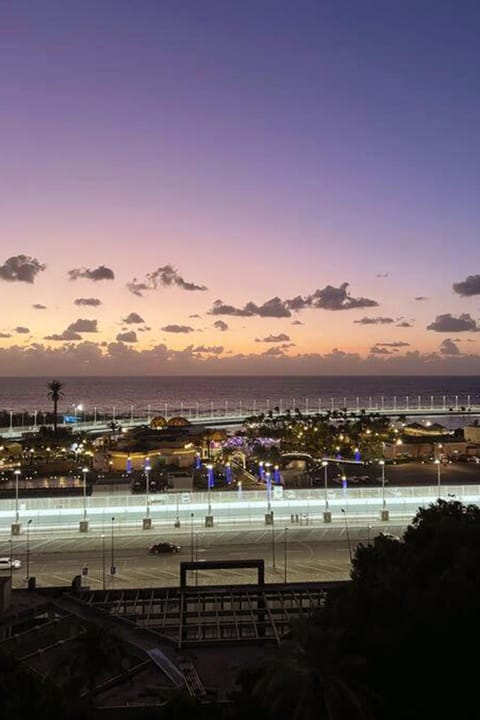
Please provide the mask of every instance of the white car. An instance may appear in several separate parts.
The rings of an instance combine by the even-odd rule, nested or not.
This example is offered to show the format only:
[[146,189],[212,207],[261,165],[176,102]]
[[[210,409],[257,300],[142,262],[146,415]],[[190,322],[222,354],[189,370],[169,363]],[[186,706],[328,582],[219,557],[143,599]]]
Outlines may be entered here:
[[0,570],[4,570],[17,569],[21,568],[21,560],[13,559],[9,557],[0,557]]

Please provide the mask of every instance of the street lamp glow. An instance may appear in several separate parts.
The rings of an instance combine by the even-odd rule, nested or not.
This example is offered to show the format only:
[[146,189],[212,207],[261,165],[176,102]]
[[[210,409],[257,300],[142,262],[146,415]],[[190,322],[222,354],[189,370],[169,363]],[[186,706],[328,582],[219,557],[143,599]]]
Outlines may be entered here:
[[87,466],[82,469],[83,477],[83,520],[86,520],[87,516],[86,495],[86,481],[88,470]]
[[328,512],[329,507],[328,500],[328,461],[324,460],[322,462],[322,466],[324,469],[324,482],[325,504],[325,512]]
[[18,525],[19,521],[19,511],[18,502],[19,500],[18,495],[19,489],[18,487],[19,477],[21,474],[21,470],[17,468],[17,469],[14,470],[15,480],[15,504],[16,522]]
[[382,489],[382,508],[384,511],[386,507],[385,494],[385,460],[382,459],[378,461],[381,467]]
[[441,494],[441,462],[438,458],[434,460],[434,463],[437,467],[437,485],[438,497],[440,500]]

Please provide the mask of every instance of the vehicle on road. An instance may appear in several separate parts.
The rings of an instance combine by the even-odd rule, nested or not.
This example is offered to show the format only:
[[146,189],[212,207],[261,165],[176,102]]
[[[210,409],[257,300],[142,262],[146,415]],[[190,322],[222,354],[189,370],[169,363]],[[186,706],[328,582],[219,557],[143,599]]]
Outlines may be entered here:
[[17,569],[21,568],[21,561],[19,560],[8,557],[0,557],[0,570],[4,570]]
[[168,542],[160,542],[152,545],[148,547],[148,551],[152,554],[169,553],[177,553],[181,550],[181,546]]

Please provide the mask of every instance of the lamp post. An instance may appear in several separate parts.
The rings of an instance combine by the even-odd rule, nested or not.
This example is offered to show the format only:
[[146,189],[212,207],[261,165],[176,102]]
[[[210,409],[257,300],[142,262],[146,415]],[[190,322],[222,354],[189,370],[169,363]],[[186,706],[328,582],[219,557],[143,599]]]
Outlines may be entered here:
[[102,540],[102,587],[104,591],[106,588],[106,556],[105,539],[105,535],[103,532],[101,536]]
[[344,515],[345,527],[347,540],[350,562],[352,562],[352,553],[350,540],[349,529],[347,520],[347,516],[346,512],[344,508],[341,508],[341,511]]
[[190,531],[191,539],[190,537],[191,543],[191,562],[195,561],[194,560],[194,514],[193,511],[190,515],[191,524]]
[[380,517],[382,521],[389,521],[389,512],[386,508],[385,491],[385,459],[379,460],[379,464],[381,468],[382,497],[382,505],[380,513]]
[[142,525],[143,529],[147,530],[151,529],[152,525],[150,514],[149,490],[150,488],[150,474],[151,468],[150,459],[147,457],[145,461],[144,471],[146,480],[145,489],[145,498],[146,510]]
[[271,508],[271,474],[268,470],[265,474],[266,487],[267,499],[267,510],[265,516],[265,525],[273,525],[273,512]]
[[327,459],[322,461],[322,466],[324,470],[324,489],[325,509],[323,515],[324,523],[331,523],[331,512],[329,511],[328,494],[328,463]]
[[205,527],[213,527],[213,519],[211,503],[211,489],[214,485],[214,470],[212,464],[207,464],[207,504],[208,502],[207,514],[205,518]]
[[88,532],[87,509],[87,494],[86,490],[87,486],[87,481],[88,467],[84,466],[82,470],[83,476],[83,518],[80,522],[80,532]]
[[272,515],[272,564],[273,570],[276,570],[276,557],[275,538],[275,528],[273,518],[273,512]]
[[19,478],[21,474],[21,470],[18,468],[14,470],[15,482],[15,523],[13,523],[11,529],[12,535],[20,535],[21,527],[19,519]]
[[116,573],[116,568],[114,562],[114,524],[115,518],[116,517],[112,516],[111,521],[111,565],[110,572],[113,580]]
[[437,491],[438,499],[440,499],[441,495],[441,462],[439,458],[434,459],[434,463],[437,467]]
[[32,523],[32,519],[29,519],[27,523],[27,534],[26,555],[26,578],[27,582],[28,582],[30,575],[29,571],[30,565],[30,553],[29,536],[30,524]]
[[284,529],[284,579],[284,583],[287,583],[287,537],[288,529],[286,526]]

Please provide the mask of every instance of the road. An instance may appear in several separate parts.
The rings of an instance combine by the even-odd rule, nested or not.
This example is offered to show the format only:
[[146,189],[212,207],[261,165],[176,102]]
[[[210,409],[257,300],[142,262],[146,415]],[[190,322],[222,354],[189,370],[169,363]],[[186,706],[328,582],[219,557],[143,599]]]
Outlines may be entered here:
[[[61,536],[48,536],[41,533],[31,533],[28,551],[29,574],[36,577],[38,586],[69,585],[75,575],[81,574],[83,568],[88,568],[88,575],[82,581],[94,589],[102,589],[105,571],[105,588],[152,587],[179,586],[179,565],[182,560],[245,559],[264,558],[266,566],[266,582],[283,582],[285,575],[285,550],[287,565],[287,581],[339,580],[348,578],[350,569],[350,554],[359,542],[367,543],[382,531],[400,535],[404,526],[397,523],[386,524],[378,522],[366,527],[349,527],[348,539],[345,526],[288,528],[286,533],[283,527],[252,529],[248,531],[205,530],[198,523],[187,530],[149,535],[134,533],[113,537],[113,564],[117,570],[114,577],[110,572],[112,561],[112,537],[95,533],[80,537],[72,533]],[[255,582],[255,572],[248,571],[200,571],[190,577],[189,583],[205,585],[228,583]],[[26,587],[27,550],[26,537],[14,539],[13,556],[22,560],[22,568],[13,573],[14,587]],[[171,541],[182,546],[178,554],[150,555],[147,550],[148,545],[159,540]],[[0,542],[0,554],[9,555],[10,543],[3,538]]]

